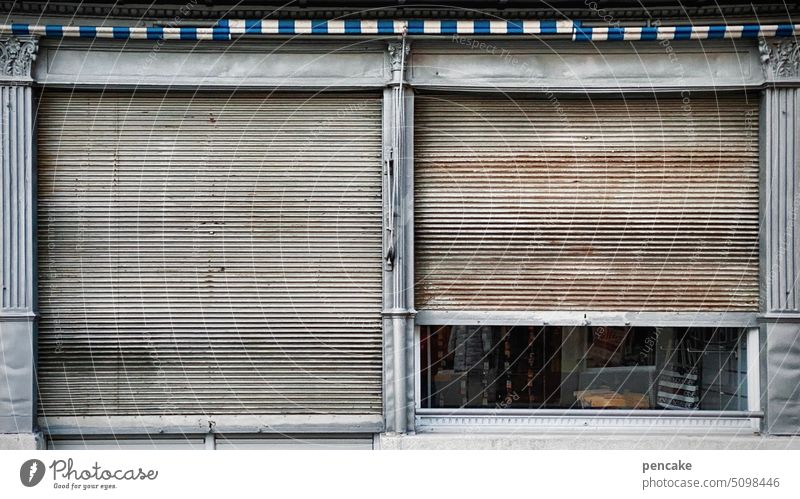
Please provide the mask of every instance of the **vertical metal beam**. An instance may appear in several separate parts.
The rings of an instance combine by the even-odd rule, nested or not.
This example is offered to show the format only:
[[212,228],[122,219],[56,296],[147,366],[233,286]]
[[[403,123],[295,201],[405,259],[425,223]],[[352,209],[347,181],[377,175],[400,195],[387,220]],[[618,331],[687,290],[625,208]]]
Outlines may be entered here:
[[204,435],[204,449],[207,450],[216,450],[216,435],[213,433],[208,433]]
[[800,243],[797,225],[800,206],[800,47],[795,39],[777,41],[762,39],[759,45],[764,76],[768,83],[762,97],[761,132],[762,186],[762,226],[761,235],[762,307],[761,370],[762,405],[766,416],[763,430],[773,434],[800,434],[800,292],[798,279],[800,275]]
[[[747,410],[751,412],[757,412],[761,411],[760,378],[759,364],[760,348],[760,328],[751,328],[747,330],[746,343],[746,357],[745,361],[747,377]],[[761,431],[761,418],[751,418],[751,425],[755,433]]]
[[800,259],[798,252],[798,173],[797,169],[799,124],[796,117],[798,106],[798,88],[769,88],[764,91],[762,103],[764,110],[764,138],[763,149],[764,173],[764,213],[765,221],[763,239],[765,252],[764,256],[765,284],[764,294],[765,310],[769,312],[792,312],[798,310],[798,266]]
[[384,296],[388,297],[384,310],[385,326],[390,326],[391,334],[387,358],[392,363],[385,370],[393,397],[391,403],[391,415],[387,406],[386,425],[389,432],[406,433],[408,417],[408,360],[408,305],[406,291],[406,274],[408,258],[407,245],[409,221],[405,205],[408,199],[406,193],[407,159],[405,152],[405,133],[406,127],[405,104],[405,69],[409,46],[404,36],[402,40],[389,42],[388,53],[392,71],[392,78],[388,89],[386,130],[388,146],[384,154],[385,193],[387,198],[385,270],[389,271],[388,289]]
[[402,124],[403,144],[403,149],[399,159],[402,164],[403,177],[401,201],[401,209],[403,213],[403,228],[405,241],[404,256],[404,285],[406,316],[405,332],[406,342],[405,346],[406,356],[406,393],[405,397],[406,429],[408,433],[415,433],[416,383],[418,374],[416,366],[417,336],[415,330],[414,287],[415,283],[414,260],[414,112],[414,98],[413,89],[404,86],[402,98],[404,103],[404,120]]
[[763,391],[762,402],[765,415],[764,428],[765,433],[780,435],[800,435],[800,325],[794,317],[785,322],[778,320],[771,320],[763,325],[764,337],[761,358],[763,364],[761,386]]
[[[383,384],[384,420],[386,432],[395,432],[395,398],[394,381],[395,377],[394,358],[395,345],[393,340],[394,334],[392,319],[390,312],[393,306],[393,272],[394,262],[387,258],[384,260],[383,279]],[[382,195],[383,201],[383,250],[385,256],[390,252],[393,241],[390,231],[393,212],[391,192],[391,181],[390,168],[392,160],[392,139],[394,114],[394,103],[392,99],[392,89],[388,88],[383,91],[383,163],[384,167]]]
[[35,282],[34,275],[35,253],[35,191],[33,117],[31,66],[37,51],[37,41],[32,38],[11,37],[0,39],[0,208],[2,215],[2,228],[0,232],[0,280],[2,287],[0,294],[0,433],[29,434],[34,431],[36,406],[35,371],[36,344],[35,331]]

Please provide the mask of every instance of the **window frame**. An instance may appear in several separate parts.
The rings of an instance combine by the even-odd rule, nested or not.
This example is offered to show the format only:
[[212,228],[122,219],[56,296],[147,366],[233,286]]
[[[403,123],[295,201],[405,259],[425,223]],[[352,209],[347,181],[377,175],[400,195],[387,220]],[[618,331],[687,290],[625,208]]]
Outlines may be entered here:
[[[412,90],[405,104],[410,108],[406,131],[406,151],[410,174],[408,189],[412,194],[406,202],[411,219],[408,227],[410,247],[406,260],[406,279],[410,329],[413,333],[413,360],[405,364],[414,371],[407,374],[413,384],[414,401],[407,401],[414,413],[412,430],[419,432],[466,431],[492,431],[554,429],[574,430],[623,428],[635,430],[676,430],[754,434],[762,432],[765,415],[761,400],[761,321],[763,316],[761,310],[731,312],[727,311],[693,311],[665,312],[569,310],[515,311],[415,309],[414,285],[416,281],[414,260],[416,256],[414,204],[416,189],[414,174],[414,93],[457,94],[478,92],[493,96],[502,95],[511,90],[511,95],[523,97],[572,96],[577,93],[559,85],[543,88],[509,88],[503,85],[491,86],[484,83],[464,86],[460,84],[426,85],[411,77],[408,87]],[[564,409],[426,409],[421,406],[421,326],[447,326],[451,325],[538,326],[708,327],[741,327],[747,347],[747,411],[654,410]],[[708,95],[708,89],[686,87],[654,88],[647,95],[655,98],[682,96],[690,88],[694,96]],[[590,88],[588,96],[611,95],[625,99],[643,97],[639,92],[628,87],[616,88],[612,93]],[[756,89],[747,86],[712,90],[714,95],[741,92],[755,97]],[[759,182],[759,212],[763,216],[763,184]],[[759,271],[759,295],[763,294],[764,281],[763,270]],[[764,128],[764,122],[759,120],[759,133]],[[759,135],[758,148],[763,147],[763,140]],[[583,88],[577,94],[586,95],[587,89]],[[759,171],[763,172],[763,162],[759,162]]]
[[[705,432],[719,430],[730,432],[759,433],[764,415],[760,408],[760,328],[753,324],[732,324],[728,327],[742,327],[747,348],[746,369],[748,411],[675,410],[643,409],[522,409],[509,408],[489,409],[478,408],[430,409],[422,407],[421,326],[476,325],[512,325],[589,326],[586,322],[579,324],[529,323],[499,324],[462,318],[443,323],[429,324],[429,317],[423,312],[419,312],[423,319],[414,323],[414,399],[415,425],[418,432],[450,430],[459,431],[496,431],[505,427],[517,431],[557,428],[566,429],[586,428],[611,429],[619,427],[645,429],[700,429]],[[701,327],[696,323],[683,325],[683,327]],[[617,324],[596,323],[591,325],[613,326]],[[638,324],[638,326],[657,326],[652,324]],[[716,323],[717,328],[729,325]],[[674,323],[669,326],[681,327]]]

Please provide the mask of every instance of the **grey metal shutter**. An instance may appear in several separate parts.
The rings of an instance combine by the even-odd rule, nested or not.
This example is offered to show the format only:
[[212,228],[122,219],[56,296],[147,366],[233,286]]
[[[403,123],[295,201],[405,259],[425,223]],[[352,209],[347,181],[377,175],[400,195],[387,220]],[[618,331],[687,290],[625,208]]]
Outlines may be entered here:
[[430,95],[417,97],[415,111],[416,308],[422,310],[545,310],[754,311],[758,309],[758,101],[743,98],[635,99],[518,99]]
[[153,93],[45,93],[38,111],[39,385],[44,416],[68,415],[261,414],[381,414],[381,314],[381,96],[342,94],[301,95]]

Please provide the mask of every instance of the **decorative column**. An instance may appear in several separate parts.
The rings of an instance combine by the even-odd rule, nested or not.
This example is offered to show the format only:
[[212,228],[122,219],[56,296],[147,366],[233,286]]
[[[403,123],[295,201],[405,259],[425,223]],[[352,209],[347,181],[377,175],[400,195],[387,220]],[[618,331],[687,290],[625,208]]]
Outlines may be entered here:
[[413,201],[411,160],[407,108],[410,98],[410,91],[405,85],[405,69],[410,47],[406,39],[389,43],[388,52],[392,78],[385,93],[384,148],[385,241],[384,317],[385,341],[385,408],[386,432],[403,433],[413,429],[414,391],[413,356],[413,324],[408,320],[412,312],[412,303],[409,299],[408,281],[413,274]]
[[764,432],[772,434],[800,434],[800,281],[800,232],[797,225],[800,208],[800,44],[793,38],[780,40],[762,39],[760,43],[761,62],[767,84],[762,97],[761,129],[762,185],[762,211],[763,215],[761,236],[762,268],[762,326],[760,330],[761,355],[762,405],[765,411]]
[[2,287],[0,298],[0,448],[31,448],[35,443],[33,435],[36,425],[35,357],[36,353],[35,324],[35,196],[34,151],[31,65],[36,56],[37,42],[35,38],[9,37],[0,39],[0,154],[0,206],[2,217],[0,232],[0,280]]

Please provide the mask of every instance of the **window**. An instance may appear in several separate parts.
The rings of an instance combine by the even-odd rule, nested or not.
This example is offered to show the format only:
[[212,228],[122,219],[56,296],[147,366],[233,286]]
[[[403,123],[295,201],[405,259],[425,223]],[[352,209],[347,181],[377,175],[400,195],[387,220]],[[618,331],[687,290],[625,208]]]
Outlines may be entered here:
[[748,410],[746,330],[738,328],[700,328],[632,327],[478,326],[455,325],[451,326],[422,326],[420,332],[421,408],[556,409],[607,409],[744,411]]

